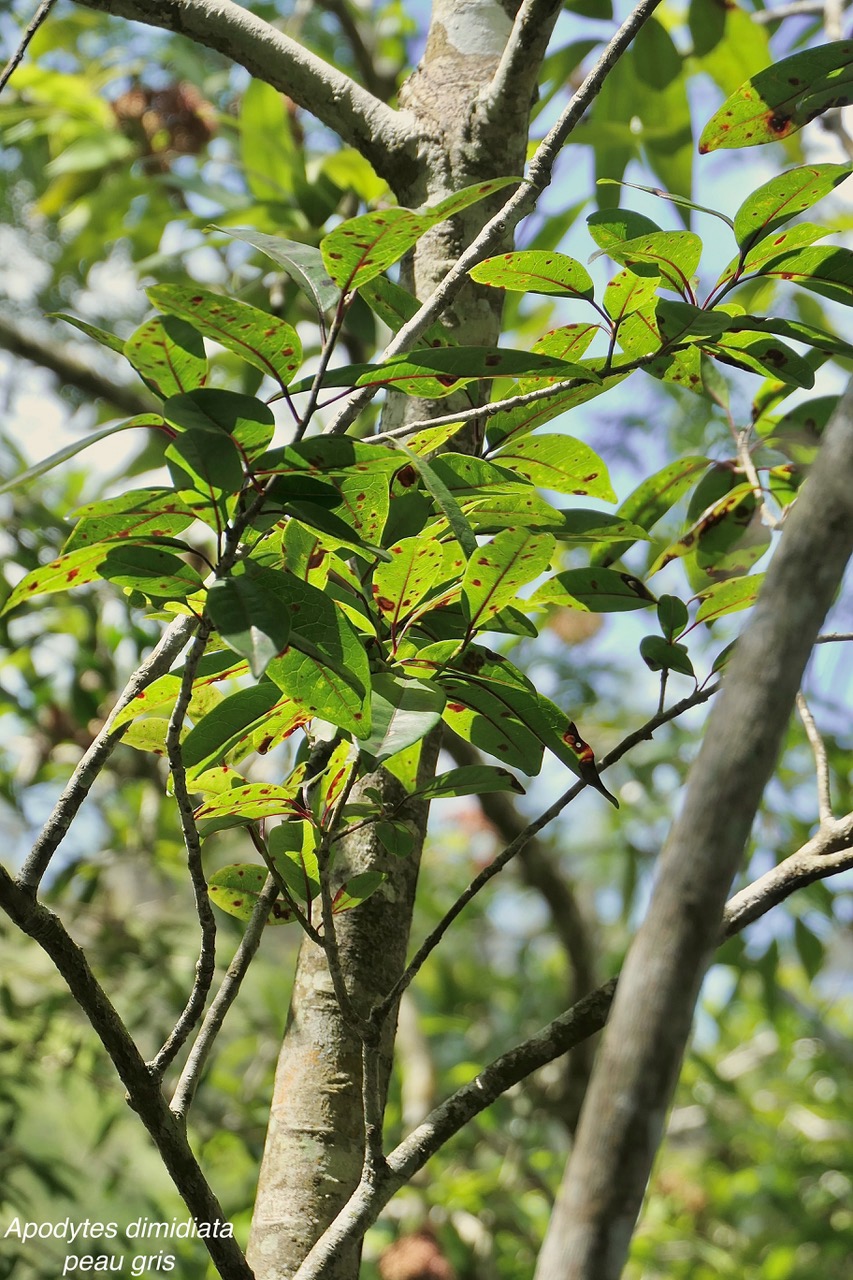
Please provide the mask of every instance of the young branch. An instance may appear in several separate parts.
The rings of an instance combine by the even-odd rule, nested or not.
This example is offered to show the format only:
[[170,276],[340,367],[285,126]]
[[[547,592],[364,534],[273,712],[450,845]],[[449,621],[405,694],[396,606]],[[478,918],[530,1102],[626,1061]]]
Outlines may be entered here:
[[803,694],[800,690],[796,698],[796,706],[802,722],[815,760],[819,818],[821,825],[831,820],[833,816],[831,796],[829,764],[825,745]]
[[143,661],[127,683],[101,729],[79,762],[26,860],[17,878],[18,887],[34,895],[53,857],[90,790],[127,728],[126,724],[113,729],[114,723],[120,712],[129,704],[151,683],[169,670],[173,661],[187,642],[198,621],[194,616],[182,615],[169,625],[149,657]]
[[29,45],[39,28],[47,18],[57,0],[42,0],[35,14],[28,25],[18,46],[8,61],[0,76],[0,94],[3,91],[11,76],[22,61]]
[[[90,1022],[128,1092],[128,1100],[149,1133],[186,1207],[197,1222],[225,1223],[224,1215],[192,1152],[182,1126],[170,1110],[160,1090],[121,1019],[91,971],[83,950],[74,942],[57,916],[20,886],[0,866],[0,905],[13,922],[46,952]],[[253,1280],[252,1273],[235,1239],[216,1233],[203,1241],[222,1280]]]
[[170,1109],[178,1118],[185,1120],[191,1105],[207,1060],[227,1014],[238,993],[249,966],[258,950],[271,909],[278,895],[278,885],[269,877],[259,896],[242,938],[223,979],[218,991],[205,1016],[172,1097]]
[[[555,125],[541,142],[530,165],[527,178],[459,258],[442,282],[408,322],[402,326],[380,357],[380,361],[409,350],[429,325],[447,308],[467,282],[469,270],[490,253],[527,214],[533,210],[540,195],[550,183],[555,161],[562,147],[601,89],[607,76],[662,0],[642,0],[613,37]],[[378,390],[377,385],[357,391],[326,430],[326,434],[343,434]]]
[[180,689],[169,719],[166,741],[167,752],[187,858],[187,864],[201,936],[200,948],[193,986],[186,1005],[169,1037],[149,1065],[153,1075],[160,1079],[183,1045],[202,1014],[215,972],[216,923],[207,889],[202,860],[201,843],[188,790],[181,746],[181,734],[193,690],[193,683],[212,628],[210,621],[205,616],[199,625],[185,663]]
[[621,1271],[684,1052],[699,988],[719,933],[727,891],[737,869],[766,783],[771,775],[808,658],[853,548],[853,498],[848,481],[853,465],[853,383],[833,414],[815,463],[789,518],[764,582],[753,617],[740,636],[690,776],[686,798],[660,858],[658,878],[647,916],[629,951],[608,1029],[600,1048],[574,1146],[537,1267],[539,1280],[558,1274],[568,1280],[616,1280]]
[[216,50],[289,97],[337,133],[344,142],[360,151],[386,180],[399,177],[400,162],[414,166],[416,141],[413,120],[407,114],[394,110],[344,74],[233,0],[77,0],[80,5],[184,35],[198,44]]

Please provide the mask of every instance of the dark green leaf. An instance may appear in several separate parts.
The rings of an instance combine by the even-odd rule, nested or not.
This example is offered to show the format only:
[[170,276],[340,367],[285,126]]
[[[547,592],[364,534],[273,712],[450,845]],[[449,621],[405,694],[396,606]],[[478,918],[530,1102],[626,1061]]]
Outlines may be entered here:
[[381,763],[422,739],[439,723],[446,699],[440,689],[415,680],[401,678],[385,673],[372,675],[372,726],[370,735],[358,745],[371,770]]
[[670,670],[692,677],[695,673],[686,648],[682,644],[668,643],[662,636],[650,635],[643,638],[640,644],[640,654],[651,671]]
[[[709,461],[705,457],[688,456],[666,466],[642,482],[621,505],[615,517],[632,521],[648,532],[696,481],[700,473],[706,470]],[[606,566],[620,558],[631,545],[631,540],[614,546],[607,544],[594,547],[591,553],[591,564]]]
[[577,609],[587,612],[619,612],[644,608],[656,603],[656,599],[641,581],[634,576],[606,568],[569,569],[547,580],[533,595],[531,603],[552,603]]
[[279,578],[272,570],[264,570],[247,562],[243,571],[218,580],[208,590],[206,610],[218,633],[230,648],[248,660],[253,675],[259,679],[267,665],[284,647],[290,634],[290,614],[284,601],[270,589],[270,580]]
[[422,798],[433,800],[442,798],[484,794],[505,791],[511,791],[517,794],[525,794],[524,789],[512,773],[500,767],[484,765],[480,766],[460,766],[440,775],[425,787],[419,789],[416,794]]
[[122,587],[138,591],[152,598],[181,600],[201,589],[203,582],[195,569],[175,555],[155,547],[131,544],[111,545],[100,566],[100,575]]

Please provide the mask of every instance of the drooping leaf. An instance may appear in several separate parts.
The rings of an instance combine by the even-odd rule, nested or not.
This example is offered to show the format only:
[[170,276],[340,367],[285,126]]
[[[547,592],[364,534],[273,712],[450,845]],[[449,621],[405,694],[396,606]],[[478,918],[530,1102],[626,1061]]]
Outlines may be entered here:
[[793,217],[811,207],[847,178],[853,170],[853,166],[838,164],[819,164],[795,168],[776,176],[753,192],[739,208],[734,219],[735,236],[742,251],[748,252],[751,248]]
[[462,597],[468,612],[470,632],[488,626],[490,619],[515,598],[520,588],[539,576],[547,567],[554,552],[554,539],[549,533],[535,533],[525,529],[505,529],[486,544],[477,548],[469,560],[462,582]]
[[[268,876],[267,869],[256,864],[235,864],[218,869],[208,880],[208,893],[211,901],[223,911],[247,923],[251,918]],[[270,912],[268,924],[285,924],[295,918],[281,899],[276,899]]]
[[124,354],[125,343],[123,339],[101,328],[83,320],[65,313],[58,312],[51,314],[51,318],[63,320],[104,346],[118,354]]
[[269,852],[273,862],[291,894],[305,904],[309,904],[320,896],[320,875],[317,855],[318,833],[313,823],[306,821],[280,823],[269,831],[267,839]]
[[447,697],[443,718],[447,724],[465,740],[514,768],[518,768],[531,776],[536,775],[541,767],[543,744],[517,711],[512,697],[505,688],[469,680],[449,671],[440,677],[440,683]]
[[512,773],[502,767],[483,765],[458,767],[437,776],[426,786],[418,790],[417,795],[422,798],[431,800],[469,795],[477,795],[505,791],[524,794],[524,789]]
[[324,263],[331,279],[347,293],[379,275],[407,252],[428,229],[518,179],[502,178],[474,185],[420,211],[395,207],[358,216],[341,224],[323,238],[320,245]]
[[647,667],[652,671],[673,671],[695,678],[693,666],[686,648],[683,644],[667,642],[662,636],[650,635],[642,639],[640,645],[640,654]]
[[569,436],[554,434],[527,435],[499,448],[489,456],[493,461],[517,473],[537,486],[558,492],[596,497],[613,503],[616,499],[604,461],[587,445]]
[[260,399],[222,388],[200,388],[185,395],[176,395],[166,401],[163,408],[164,416],[170,424],[182,431],[209,431],[216,437],[224,434],[232,440],[243,457],[248,461],[254,461],[268,446],[275,430],[275,419],[272,410]]
[[656,599],[644,584],[635,576],[606,568],[580,568],[567,570],[548,579],[532,596],[531,604],[552,603],[589,612],[619,612],[645,608],[656,603]]
[[154,317],[144,322],[124,344],[124,354],[139,375],[153,391],[164,399],[203,386],[207,376],[208,364],[202,337],[194,327],[173,315]]
[[402,679],[389,673],[379,673],[372,676],[372,726],[370,735],[359,743],[359,749],[372,770],[384,761],[420,741],[439,723],[445,703],[444,693],[436,687],[412,679]]
[[280,575],[249,562],[244,565],[244,571],[217,580],[208,591],[206,609],[217,631],[229,647],[248,660],[253,675],[258,679],[264,672],[267,665],[286,645],[290,632],[290,615],[286,604],[273,588],[278,585]]
[[703,154],[719,148],[745,147],[780,140],[795,132],[824,111],[849,104],[853,90],[852,64],[853,60],[853,42],[837,41],[794,54],[757,73],[730,96],[707,123],[699,140],[699,151]]
[[85,547],[57,558],[25,575],[13,588],[0,613],[6,613],[23,602],[41,595],[64,591],[76,586],[88,584],[102,577],[100,568],[109,550],[109,544],[100,544],[90,547]]
[[202,334],[217,341],[273,379],[283,390],[291,382],[302,361],[301,342],[295,329],[285,321],[248,304],[198,288],[176,285],[159,285],[148,290],[148,295],[153,305],[188,322]]
[[139,415],[122,423],[107,426],[93,432],[82,439],[66,446],[12,478],[0,484],[0,495],[11,491],[37,478],[72,458],[93,444],[127,430],[142,428],[164,430],[165,425],[161,414],[151,414]]
[[741,542],[755,512],[757,499],[750,485],[745,483],[736,485],[723,497],[707,508],[682,537],[662,551],[648,571],[650,576],[675,559],[693,554],[701,554],[704,567],[713,565]]
[[313,302],[319,315],[323,315],[337,305],[341,291],[326,271],[321,252],[318,248],[304,243],[262,233],[250,228],[229,228],[214,225],[214,229],[228,236],[250,244],[283,269]]
[[257,201],[283,202],[294,189],[294,183],[300,178],[304,179],[304,152],[294,139],[290,119],[283,95],[270,84],[253,77],[240,98],[240,149],[247,185]]
[[672,595],[664,595],[658,598],[657,611],[659,624],[666,640],[672,642],[682,633],[687,625],[689,618],[687,607],[680,598]]
[[814,385],[814,372],[805,359],[775,336],[767,337],[748,332],[730,333],[722,335],[719,340],[703,343],[703,349],[714,356],[720,362],[767,376],[771,376],[797,387],[810,388]]
[[523,250],[506,253],[482,261],[468,272],[476,282],[507,290],[567,297],[576,297],[588,300],[592,299],[594,291],[593,281],[581,263],[561,253],[538,250]]

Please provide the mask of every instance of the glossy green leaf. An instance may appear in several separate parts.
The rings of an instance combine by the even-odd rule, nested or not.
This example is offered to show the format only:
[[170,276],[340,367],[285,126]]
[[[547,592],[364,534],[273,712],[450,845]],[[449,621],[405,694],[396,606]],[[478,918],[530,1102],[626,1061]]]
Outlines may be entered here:
[[650,635],[642,639],[640,645],[640,655],[651,671],[674,671],[692,677],[696,676],[685,645],[668,642],[662,636]]
[[824,111],[850,103],[853,90],[851,67],[853,60],[853,42],[838,41],[786,57],[755,75],[729,97],[707,123],[699,141],[700,154],[720,148],[746,147],[779,140],[795,132]]
[[97,580],[102,576],[100,568],[109,550],[109,545],[100,544],[92,547],[85,547],[57,558],[25,575],[13,588],[0,613],[6,613],[23,602],[41,595],[56,593]]
[[370,735],[359,743],[359,749],[371,770],[384,761],[424,738],[440,721],[446,698],[440,689],[415,680],[403,679],[388,673],[379,673],[372,676],[372,710]]
[[493,461],[515,472],[537,486],[557,492],[596,497],[613,503],[616,499],[604,461],[587,445],[569,436],[554,434],[526,436],[500,448],[489,456]]
[[[698,456],[688,456],[667,465],[643,481],[620,506],[616,513],[616,518],[625,518],[649,531],[697,480],[708,464],[708,459]],[[594,565],[607,566],[620,558],[633,543],[627,542],[614,546],[602,544],[593,548],[590,558]]]
[[853,169],[849,164],[819,164],[795,168],[776,176],[753,192],[739,208],[734,219],[735,236],[742,251],[747,251],[793,217],[809,208],[830,192],[848,177]]
[[198,288],[176,285],[159,285],[148,290],[148,295],[153,305],[166,312],[184,319],[205,336],[215,340],[270,377],[283,389],[288,386],[302,362],[302,346],[295,329],[285,321],[248,304]]
[[394,635],[402,621],[421,601],[438,579],[444,562],[444,548],[439,542],[413,537],[399,541],[390,548],[390,560],[377,566],[373,575],[372,592],[375,605],[388,622]]
[[[246,922],[250,920],[266,882],[268,874],[266,868],[255,864],[235,864],[218,869],[208,880],[208,893],[212,903],[228,914]],[[270,912],[268,924],[282,924],[290,922],[295,918],[282,899],[276,899]]]
[[100,576],[124,588],[135,590],[155,599],[181,600],[201,589],[203,585],[202,579],[192,566],[171,553],[156,547],[125,543],[110,546],[100,566]]
[[773,259],[762,268],[761,275],[787,282],[794,283],[844,305],[853,305],[853,250],[828,246],[818,246],[784,254]]
[[610,280],[606,287],[603,301],[605,309],[614,321],[620,323],[624,317],[644,308],[656,295],[661,282],[657,269],[648,264],[640,264],[648,267],[648,274],[638,274],[626,268]]
[[206,610],[218,633],[230,648],[248,660],[253,675],[259,679],[268,664],[286,644],[290,633],[290,615],[286,603],[275,590],[281,575],[246,562],[243,572],[236,572],[215,582],[208,591]]
[[581,263],[561,253],[538,250],[520,250],[485,259],[470,270],[469,274],[474,281],[507,290],[592,300],[594,292],[593,281]]
[[505,688],[474,682],[453,673],[445,673],[439,680],[448,700],[443,715],[444,721],[465,740],[510,766],[521,770],[531,776],[538,773],[542,762],[543,744],[517,711],[511,694]]
[[831,234],[830,228],[807,222],[795,224],[784,231],[778,231],[766,239],[760,240],[748,250],[745,256],[739,255],[733,258],[719,278],[715,287],[726,285],[736,278],[750,277],[754,274],[761,274],[762,267],[776,258],[800,248],[807,247]]
[[78,521],[64,548],[65,553],[84,547],[118,538],[154,538],[174,536],[188,527],[195,518],[194,509],[171,490],[164,487],[138,490],[131,490],[117,497],[86,504],[71,514]]
[[[184,763],[189,768],[207,769],[218,763],[233,751],[238,758],[253,749],[252,735],[260,732],[271,738],[266,750],[287,733],[310,718],[310,714],[283,696],[279,687],[270,680],[264,679],[259,683],[231,694],[194,726],[183,744]],[[256,749],[264,754],[262,737]]]
[[235,787],[209,798],[194,811],[197,822],[233,816],[244,822],[254,821],[273,816],[292,814],[298,793],[298,786],[281,786],[270,783],[255,783]]
[[340,297],[340,290],[326,271],[321,252],[318,248],[304,243],[262,233],[250,228],[228,228],[214,225],[214,229],[228,236],[251,245],[283,269],[313,302],[318,314],[322,315],[336,306]]
[[589,612],[621,612],[644,608],[656,603],[656,599],[644,584],[635,576],[606,568],[582,568],[564,571],[547,580],[533,595],[531,603],[552,603]]
[[664,595],[658,598],[657,608],[658,620],[664,636],[670,642],[676,639],[684,630],[687,625],[689,618],[687,607],[681,599],[672,595]]
[[288,821],[275,826],[268,832],[267,843],[271,859],[293,897],[307,905],[320,896],[320,877],[317,850],[319,841],[316,827],[310,821]]
[[291,632],[287,646],[267,665],[267,674],[294,702],[312,716],[320,717],[361,738],[370,733],[369,665],[362,638],[342,611],[323,592],[285,572],[282,597],[288,604],[291,620]]
[[650,266],[657,270],[662,281],[679,293],[689,295],[691,291],[691,281],[698,268],[702,247],[701,239],[690,231],[662,231],[639,236],[608,248],[609,256],[632,269],[638,267],[640,276],[646,276],[647,272],[641,268]]
[[346,294],[379,275],[407,252],[427,230],[518,179],[504,178],[474,185],[419,211],[395,207],[358,216],[341,224],[323,238],[320,245],[323,260],[330,277]]
[[558,511],[562,523],[551,529],[558,541],[572,544],[597,546],[603,543],[622,543],[626,540],[648,540],[650,536],[640,525],[623,519],[617,515],[581,508],[571,508]]
[[553,357],[561,360],[576,361],[582,356],[602,326],[598,324],[584,324],[572,323],[550,331],[544,335],[533,344],[531,349],[534,353]]
[[603,377],[595,370],[601,381],[579,385],[566,391],[561,391],[539,401],[507,410],[502,410],[487,419],[487,433],[492,449],[502,442],[528,434],[552,419],[596,397],[624,380],[625,374],[617,374]]
[[696,615],[696,622],[710,623],[721,617],[750,607],[755,603],[764,580],[764,574],[756,574],[751,576],[737,578],[714,584],[699,594],[700,605]]
[[554,553],[555,541],[549,533],[537,533],[524,529],[506,529],[498,534],[489,542],[479,547],[470,558],[462,581],[462,597],[467,608],[469,620],[469,632],[488,626],[491,618],[516,597],[520,588],[530,582],[546,570]]
[[338,914],[358,907],[374,893],[387,878],[386,873],[375,871],[366,871],[350,877],[334,896],[332,903],[333,914]]
[[724,334],[718,341],[703,343],[703,349],[722,363],[776,378],[791,385],[808,389],[814,385],[814,372],[805,359],[775,336],[767,337],[748,332]]
[[182,431],[209,431],[216,435],[224,434],[230,437],[245,460],[252,461],[268,447],[275,430],[274,412],[264,402],[253,397],[226,389],[214,388],[201,388],[184,395],[177,395],[168,399],[163,405],[163,413],[168,422]]
[[705,564],[712,564],[738,545],[752,520],[756,507],[756,498],[750,486],[744,483],[736,485],[718,501],[708,508],[683,536],[661,553],[648,571],[651,576],[673,560],[694,553],[702,553]]
[[[478,347],[451,347],[414,351],[393,358],[360,374],[353,385],[360,386],[389,386],[406,394],[440,399],[471,381],[496,378],[551,377],[562,381],[576,378],[592,382],[600,381],[597,374],[586,366],[531,352],[502,348]],[[335,371],[331,376],[334,384],[343,373]],[[350,385],[346,379],[342,385]]]
[[208,499],[214,500],[224,494],[236,493],[242,486],[244,475],[241,457],[234,442],[228,435],[202,430],[185,430],[174,439],[165,451],[165,457],[176,488],[194,490]]
[[625,241],[653,233],[657,233],[662,230],[654,221],[644,215],[629,209],[615,208],[598,210],[587,218],[587,225],[591,237],[599,247],[600,253],[593,255],[597,257],[609,253],[611,247],[617,246]]
[[124,344],[124,354],[135,370],[153,391],[164,399],[203,386],[209,370],[202,337],[195,328],[178,316],[155,316],[144,322]]
[[476,795],[507,791],[517,794],[524,794],[525,790],[512,773],[502,767],[483,765],[459,766],[438,776],[426,786],[418,790],[417,795],[422,798],[431,800],[469,795]]

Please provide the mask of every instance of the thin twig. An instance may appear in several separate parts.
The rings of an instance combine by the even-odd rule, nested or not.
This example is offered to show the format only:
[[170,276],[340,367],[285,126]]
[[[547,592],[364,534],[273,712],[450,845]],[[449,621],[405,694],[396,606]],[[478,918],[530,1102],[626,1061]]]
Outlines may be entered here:
[[[383,999],[374,1006],[370,1014],[370,1023],[379,1024],[437,946],[453,922],[468,904],[524,847],[530,839],[556,818],[588,783],[579,779],[534,820],[527,825],[474,879],[460,895],[426,938],[399,979]],[[720,686],[715,683],[704,689],[699,689],[667,710],[654,716],[636,731],[625,738],[598,763],[600,771],[618,760],[637,743],[651,738],[656,729],[681,715],[687,710],[708,701]]]
[[39,28],[45,21],[57,0],[42,0],[34,16],[28,25],[19,44],[0,75],[0,94],[3,91],[11,76],[22,61],[29,45]]
[[129,726],[129,722],[113,729],[116,718],[150,684],[168,671],[174,659],[185,645],[197,623],[195,616],[183,615],[169,625],[148,658],[143,661],[128,681],[101,729],[74,770],[63,792],[24,863],[16,881],[20,888],[34,895],[52,859],[76,815],[117,744]]
[[212,623],[206,617],[201,620],[186,660],[179,690],[169,721],[166,739],[167,752],[186,852],[187,863],[201,935],[200,947],[192,990],[184,1008],[167,1040],[148,1065],[153,1075],[160,1080],[202,1015],[215,971],[216,923],[208,892],[202,861],[201,842],[188,789],[181,745],[181,734],[193,691],[194,679],[212,629]]
[[815,761],[819,820],[821,824],[833,820],[829,764],[825,744],[801,690],[796,697],[796,706],[807,736]]
[[751,487],[763,519],[764,523],[768,528],[776,530],[780,529],[783,522],[770,509],[766,500],[766,493],[761,484],[750,449],[751,426],[736,432],[736,442],[738,462],[742,471]]
[[824,0],[792,0],[792,2],[756,11],[750,14],[751,20],[759,24],[767,24],[793,17],[809,16],[824,13]]
[[816,644],[836,643],[853,641],[853,633],[826,633],[819,635],[816,639]]
[[362,1040],[362,1086],[364,1137],[364,1161],[362,1178],[372,1184],[378,1183],[387,1168],[383,1149],[383,1124],[384,1110],[382,1101],[383,1091],[380,1081],[381,1069],[381,1059],[378,1036],[371,1040]]
[[[659,5],[662,0],[642,0],[613,37],[557,122],[540,144],[530,166],[528,176],[501,209],[486,225],[456,262],[442,282],[408,322],[402,326],[380,357],[380,362],[410,349],[425,330],[448,306],[467,282],[469,270],[485,257],[535,206],[540,194],[550,183],[554,164],[562,147],[599,92],[611,70]],[[379,388],[376,384],[356,393],[326,429],[326,434],[344,434]]]
[[218,991],[205,1016],[172,1097],[170,1108],[177,1117],[185,1119],[191,1105],[207,1060],[227,1014],[238,993],[249,966],[258,950],[271,909],[278,895],[278,887],[271,875],[260,893],[242,938],[223,979]]

